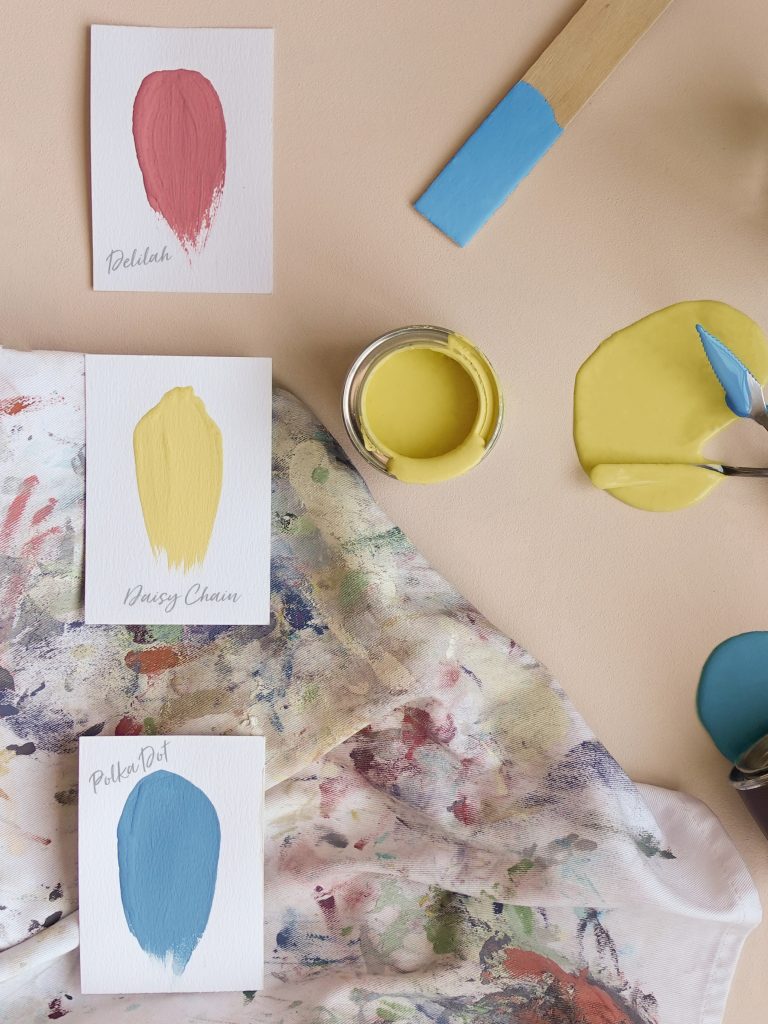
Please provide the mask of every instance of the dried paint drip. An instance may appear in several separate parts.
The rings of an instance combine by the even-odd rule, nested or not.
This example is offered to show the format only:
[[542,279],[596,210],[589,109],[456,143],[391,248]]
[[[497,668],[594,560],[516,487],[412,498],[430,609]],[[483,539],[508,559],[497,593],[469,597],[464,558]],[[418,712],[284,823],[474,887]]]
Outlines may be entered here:
[[203,791],[176,773],[160,770],[145,776],[133,789],[126,800],[117,828],[117,843],[121,899],[128,927],[146,953],[170,965],[177,976],[184,971],[206,928],[215,892],[220,846],[220,822],[214,806]]
[[223,477],[223,448],[221,431],[191,387],[177,387],[168,391],[158,403],[144,415],[135,428],[133,438],[136,478],[146,531],[155,557],[165,551],[169,568],[181,568],[184,572],[203,562],[209,545],[218,509]]
[[155,71],[144,78],[135,97],[133,108],[133,133],[136,152],[149,205],[165,219],[188,255],[204,246],[223,191],[226,167],[226,126],[221,101],[212,83],[198,72],[184,69]]

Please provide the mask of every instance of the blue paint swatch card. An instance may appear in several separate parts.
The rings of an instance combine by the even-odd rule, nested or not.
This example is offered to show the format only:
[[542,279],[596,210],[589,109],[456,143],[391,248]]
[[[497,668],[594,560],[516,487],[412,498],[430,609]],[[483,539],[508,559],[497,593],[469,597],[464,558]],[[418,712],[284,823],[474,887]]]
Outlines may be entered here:
[[203,992],[259,990],[263,982],[263,841],[264,741],[263,737],[161,736],[81,737],[79,772],[79,857],[81,990],[85,993]]

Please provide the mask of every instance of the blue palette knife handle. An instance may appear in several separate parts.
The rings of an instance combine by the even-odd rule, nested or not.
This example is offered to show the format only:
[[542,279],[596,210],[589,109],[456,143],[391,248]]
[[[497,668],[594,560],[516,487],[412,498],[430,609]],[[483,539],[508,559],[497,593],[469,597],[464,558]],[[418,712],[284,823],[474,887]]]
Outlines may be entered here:
[[699,324],[696,328],[711,367],[724,392],[726,404],[735,415],[744,418],[752,418],[768,430],[768,412],[764,393],[761,384],[735,354],[721,341]]

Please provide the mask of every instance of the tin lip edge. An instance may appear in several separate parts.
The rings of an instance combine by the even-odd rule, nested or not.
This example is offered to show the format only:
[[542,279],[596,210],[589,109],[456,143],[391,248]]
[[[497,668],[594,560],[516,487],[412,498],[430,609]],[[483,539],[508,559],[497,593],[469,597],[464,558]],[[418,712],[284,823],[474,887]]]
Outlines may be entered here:
[[352,391],[356,384],[363,384],[357,379],[361,369],[376,349],[400,336],[422,331],[425,335],[439,336],[444,341],[454,333],[439,326],[424,324],[416,324],[393,329],[373,339],[357,356],[346,374],[341,400],[343,422],[348,435],[358,453],[373,467],[386,474],[388,462],[381,458],[377,458],[365,445],[362,434],[353,412],[352,404]]
[[744,791],[768,787],[768,773],[760,775],[746,775],[734,767],[729,774],[729,781],[734,788],[739,791]]
[[765,775],[768,780],[768,734],[762,736],[752,744],[735,760],[732,775],[738,772],[738,777],[747,780],[760,778]]
[[378,470],[388,475],[388,461],[369,450],[365,444],[363,434],[353,410],[353,389],[362,385],[366,376],[358,380],[361,371],[376,350],[401,336],[422,333],[426,339],[439,340],[445,344],[452,335],[462,338],[473,348],[488,365],[495,385],[497,404],[497,414],[495,427],[485,446],[484,459],[491,451],[500,436],[505,416],[504,396],[495,368],[485,352],[459,332],[435,325],[423,324],[413,324],[391,330],[373,339],[359,354],[351,365],[346,375],[341,397],[341,413],[346,432],[354,447],[364,460]]

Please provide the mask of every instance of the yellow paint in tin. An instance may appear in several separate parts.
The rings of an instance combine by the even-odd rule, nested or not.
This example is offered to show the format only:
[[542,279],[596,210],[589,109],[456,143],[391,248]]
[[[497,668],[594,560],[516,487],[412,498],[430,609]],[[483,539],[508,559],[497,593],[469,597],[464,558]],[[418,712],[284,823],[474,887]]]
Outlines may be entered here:
[[466,339],[455,333],[432,327],[410,327],[383,336],[366,349],[350,371],[344,396],[345,422],[354,444],[372,465],[407,483],[433,483],[460,476],[482,460],[497,438],[502,422],[502,396],[497,376],[485,356]]

